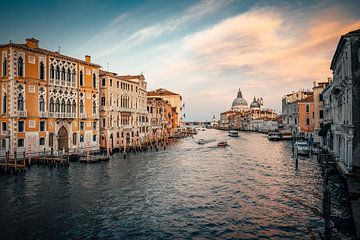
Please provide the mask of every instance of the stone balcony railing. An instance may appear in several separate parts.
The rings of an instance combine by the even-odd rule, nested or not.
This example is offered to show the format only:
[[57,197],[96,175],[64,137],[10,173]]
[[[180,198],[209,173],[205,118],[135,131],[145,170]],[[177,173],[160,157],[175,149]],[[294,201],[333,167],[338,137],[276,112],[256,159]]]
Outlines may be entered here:
[[80,113],[80,118],[82,119],[86,119],[87,118],[87,114],[85,113]]
[[27,111],[19,111],[17,112],[19,117],[27,117]]
[[46,118],[50,115],[49,114],[48,112],[40,112],[40,118]]
[[92,114],[93,119],[99,119],[99,114]]

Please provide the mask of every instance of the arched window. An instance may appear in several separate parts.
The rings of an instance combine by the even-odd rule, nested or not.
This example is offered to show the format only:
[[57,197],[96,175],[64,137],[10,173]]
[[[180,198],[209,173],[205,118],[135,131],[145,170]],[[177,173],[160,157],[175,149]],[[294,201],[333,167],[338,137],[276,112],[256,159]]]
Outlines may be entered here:
[[2,75],[5,76],[7,75],[7,61],[6,56],[3,60],[3,70]]
[[83,73],[81,69],[80,73],[80,77],[79,75],[80,79],[80,86],[83,86],[84,85],[83,80]]
[[18,76],[23,76],[23,69],[24,71],[23,66],[23,59],[24,58],[20,57],[18,59]]
[[55,110],[56,112],[60,112],[60,103],[59,99],[56,99]]
[[24,111],[24,99],[22,94],[21,92],[18,96],[18,106],[17,104],[18,111]]
[[39,101],[39,111],[41,112],[45,112],[45,104],[44,97],[42,96],[40,96]]
[[96,109],[97,111],[96,106],[96,101],[93,101],[93,114],[96,114]]
[[64,113],[65,111],[65,101],[66,100],[62,99],[61,106],[61,112]]
[[74,68],[72,71],[72,82],[75,82],[76,80],[76,72]]
[[101,100],[101,105],[104,106],[105,106],[105,97],[102,97]]
[[50,68],[50,79],[54,79],[54,73],[55,75],[54,71],[54,67],[51,63]]
[[45,67],[43,62],[41,60],[40,65],[40,79],[43,80],[45,79]]
[[96,88],[96,75],[94,72],[93,77],[93,88]]
[[67,113],[71,113],[71,102],[69,99],[67,102],[67,107],[66,111]]
[[61,80],[65,81],[65,69],[66,68],[62,67],[61,74]]
[[76,113],[76,104],[75,100],[73,100],[72,107],[72,112],[75,113]]
[[3,97],[3,113],[6,113],[7,111],[7,97],[6,92]]
[[54,112],[54,102],[53,98],[50,98],[50,112]]
[[80,113],[84,113],[84,105],[83,100],[80,100]]
[[70,82],[71,82],[71,72],[70,68],[68,68],[67,73],[67,81]]
[[60,69],[58,65],[56,68],[56,79],[59,80],[60,78]]

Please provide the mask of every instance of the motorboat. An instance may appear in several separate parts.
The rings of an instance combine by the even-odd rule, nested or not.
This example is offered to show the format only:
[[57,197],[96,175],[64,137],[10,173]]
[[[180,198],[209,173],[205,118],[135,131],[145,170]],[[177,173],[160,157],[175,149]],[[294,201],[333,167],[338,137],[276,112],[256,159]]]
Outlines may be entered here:
[[220,147],[224,147],[228,146],[228,143],[226,141],[222,141],[218,143],[217,146]]
[[283,131],[279,134],[281,134],[281,140],[292,140],[293,137],[291,132],[289,131]]
[[310,155],[310,148],[309,144],[305,141],[297,141],[296,143],[295,141],[294,147],[294,151],[296,155]]
[[200,140],[196,141],[196,143],[202,145],[206,143],[207,143],[207,141],[203,139],[198,139]]
[[232,137],[239,137],[238,131],[229,131],[229,136]]
[[279,132],[269,132],[267,137],[269,137],[267,138],[271,141],[277,141],[281,139],[281,136]]

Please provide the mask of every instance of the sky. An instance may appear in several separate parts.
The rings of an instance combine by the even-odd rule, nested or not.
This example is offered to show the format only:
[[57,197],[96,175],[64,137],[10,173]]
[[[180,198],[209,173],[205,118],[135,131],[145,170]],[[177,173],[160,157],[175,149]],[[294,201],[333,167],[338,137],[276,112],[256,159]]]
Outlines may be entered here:
[[311,89],[314,81],[324,81],[331,76],[330,63],[341,35],[360,28],[360,1],[309,1],[288,1],[274,0],[262,1],[246,0],[164,1],[160,0],[144,1],[99,1],[83,0],[41,1],[37,0],[27,1],[0,1],[2,20],[0,24],[0,43],[16,42],[23,43],[26,38],[33,37],[40,41],[40,47],[55,51],[60,48],[61,53],[82,59],[88,54],[92,56],[92,61],[102,66],[104,70],[116,72],[122,75],[143,73],[148,84],[148,91],[162,87],[182,95],[185,106],[185,121],[203,121],[210,120],[214,114],[218,119],[220,113],[229,110],[239,88],[250,106],[253,97],[263,97],[265,106],[281,113],[281,99],[285,94],[302,89]]

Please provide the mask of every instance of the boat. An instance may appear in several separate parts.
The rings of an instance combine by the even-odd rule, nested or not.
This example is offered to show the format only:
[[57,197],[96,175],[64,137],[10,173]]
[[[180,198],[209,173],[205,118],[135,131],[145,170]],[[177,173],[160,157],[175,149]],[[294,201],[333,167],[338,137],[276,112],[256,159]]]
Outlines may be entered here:
[[279,132],[269,132],[267,137],[269,137],[267,138],[271,141],[277,141],[281,139],[281,136]]
[[217,146],[220,147],[224,147],[228,146],[228,143],[226,141],[222,141],[218,143]]
[[289,131],[283,131],[279,134],[281,134],[281,140],[292,140],[292,136],[293,137],[291,132]]
[[295,141],[294,147],[294,151],[296,155],[310,155],[310,148],[309,144],[305,141],[297,141],[296,143]]
[[239,137],[238,131],[229,131],[229,136],[232,137]]
[[206,143],[207,143],[207,141],[203,139],[198,139],[200,140],[196,141],[196,143],[202,145]]

